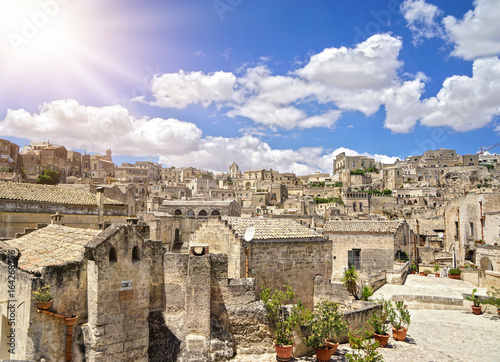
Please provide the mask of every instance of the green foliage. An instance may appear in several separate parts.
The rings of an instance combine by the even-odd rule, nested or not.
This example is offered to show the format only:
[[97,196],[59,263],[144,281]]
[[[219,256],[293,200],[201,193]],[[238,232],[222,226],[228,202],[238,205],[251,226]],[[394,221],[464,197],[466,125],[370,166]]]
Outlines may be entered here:
[[293,337],[295,328],[301,323],[309,318],[309,312],[299,300],[295,306],[288,312],[285,307],[285,302],[292,300],[295,294],[289,285],[284,285],[285,291],[275,290],[272,294],[269,289],[264,287],[260,295],[260,299],[263,303],[267,312],[267,317],[271,327],[274,331],[275,338],[274,343],[278,345],[293,345]]
[[8,170],[8,168],[6,167],[0,167],[0,172],[7,172]]
[[366,172],[374,172],[378,173],[380,172],[377,168],[373,166],[374,167],[371,167],[367,169],[366,168]]
[[343,282],[343,286],[347,288],[348,292],[357,300],[359,299],[358,294],[358,289],[357,282],[359,278],[358,274],[355,269],[353,265],[350,268],[344,271],[344,274],[341,280]]
[[40,175],[38,175],[36,182],[38,184],[43,184],[54,185],[58,184],[60,180],[60,176],[61,176],[59,172],[54,170],[47,169]]
[[398,260],[407,261],[409,260],[408,255],[406,252],[399,250],[398,250],[395,255],[395,258]]
[[355,170],[351,170],[350,173],[352,175],[364,175],[365,173],[365,171],[361,169],[357,169]]
[[343,183],[341,182],[336,182],[332,185],[335,187],[342,187],[343,185]]
[[315,182],[313,183],[312,183],[308,186],[313,187],[323,187],[325,186],[325,182]]
[[366,285],[362,287],[360,299],[363,301],[367,301],[369,297],[373,295],[373,290],[370,286]]
[[481,164],[481,166],[484,166],[488,168],[486,169],[492,170],[490,169],[494,169],[494,165],[490,164]]
[[341,197],[325,198],[315,197],[315,201],[317,204],[326,203],[336,203],[340,205],[344,205],[344,203]]
[[374,312],[373,311],[372,316],[368,321],[368,322],[373,329],[373,333],[380,335],[387,335],[388,333],[388,326],[385,322],[385,321],[381,313]]
[[411,318],[407,305],[405,305],[403,301],[396,301],[395,304],[395,308],[391,308],[391,310],[388,315],[390,322],[394,328],[398,329],[402,329],[403,327],[408,328]]
[[33,299],[38,302],[47,302],[51,300],[52,300],[52,296],[50,292],[50,286],[43,286],[45,287],[40,287],[34,291],[33,292]]
[[453,275],[459,275],[461,274],[461,270],[458,268],[451,268],[450,270],[449,268],[448,274]]
[[382,192],[383,196],[391,196],[392,194],[392,190],[388,189],[384,189]]
[[426,275],[433,273],[432,272],[432,271],[428,269],[426,269],[421,272]]
[[383,362],[383,357],[377,350],[380,345],[378,341],[369,339],[365,339],[360,341],[359,348],[355,348],[351,353],[346,354],[346,357],[349,362]]
[[172,199],[175,199],[173,200],[178,199],[178,196],[176,195],[172,195]]
[[410,267],[410,269],[412,272],[416,272],[417,270],[417,266],[415,262],[414,261]]
[[497,288],[493,286],[491,286],[491,289],[487,291],[489,298],[484,301],[483,303],[495,306],[498,309],[500,309],[500,288]]
[[348,325],[344,318],[343,314],[339,310],[339,305],[338,303],[326,300],[322,300],[318,305],[318,307],[314,314],[310,316],[307,325],[311,329],[311,334],[305,340],[306,345],[313,348],[325,348],[325,341],[339,342],[342,335],[346,333],[348,329]]
[[376,190],[369,190],[366,192],[370,195],[379,196],[383,193],[379,190],[375,189]]
[[474,287],[473,291],[470,296],[467,296],[466,299],[473,302],[474,307],[480,307],[481,303],[479,299],[475,296],[475,294],[477,291],[476,287],[475,289]]
[[440,270],[440,267],[438,263],[437,262],[434,266],[434,271],[437,272]]

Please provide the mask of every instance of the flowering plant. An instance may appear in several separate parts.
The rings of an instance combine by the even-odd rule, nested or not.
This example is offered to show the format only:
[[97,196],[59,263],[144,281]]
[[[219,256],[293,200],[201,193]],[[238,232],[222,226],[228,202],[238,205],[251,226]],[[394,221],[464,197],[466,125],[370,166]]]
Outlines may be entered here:
[[52,300],[52,296],[50,292],[50,286],[43,286],[45,287],[40,287],[34,291],[33,292],[33,299],[38,302],[47,302],[51,300]]
[[396,329],[403,329],[404,327],[408,328],[410,321],[410,314],[408,309],[406,305],[401,301],[397,301],[395,308],[393,308],[389,316],[389,319],[392,325]]

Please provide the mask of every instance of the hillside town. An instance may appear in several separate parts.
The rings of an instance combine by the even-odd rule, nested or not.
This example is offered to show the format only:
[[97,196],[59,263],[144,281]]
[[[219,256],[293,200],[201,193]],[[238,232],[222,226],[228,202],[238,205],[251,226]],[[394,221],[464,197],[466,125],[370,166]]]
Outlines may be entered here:
[[[102,155],[68,150],[72,147],[45,141],[22,146],[0,138],[0,250],[2,345],[10,342],[5,338],[11,313],[8,300],[16,300],[15,343],[10,349],[1,348],[2,359],[97,361],[123,360],[146,361],[224,361],[239,355],[259,355],[274,350],[264,307],[258,299],[263,290],[290,286],[294,292],[293,302],[299,301],[312,311],[323,298],[344,305],[351,325],[362,327],[378,304],[362,301],[345,286],[346,271],[355,270],[359,292],[366,287],[373,292],[390,285],[404,285],[412,272],[448,277],[449,270],[458,270],[459,279],[485,291],[500,287],[500,157],[492,147],[477,154],[459,154],[453,149],[434,149],[387,164],[366,156],[351,156],[341,152],[331,162],[331,172],[297,175],[287,170],[261,169],[241,170],[236,162],[227,165],[227,172],[220,173],[182,165],[165,166],[148,160],[115,165],[111,148]],[[471,302],[465,295],[445,300],[404,299],[415,307],[432,302],[432,309],[446,309],[446,303],[455,303],[451,309],[470,309]],[[48,285],[53,301],[49,308],[38,307],[30,295]],[[293,356],[305,356],[312,350],[297,341]],[[483,313],[497,314],[496,308],[484,308]],[[347,343],[346,332],[340,342]]]

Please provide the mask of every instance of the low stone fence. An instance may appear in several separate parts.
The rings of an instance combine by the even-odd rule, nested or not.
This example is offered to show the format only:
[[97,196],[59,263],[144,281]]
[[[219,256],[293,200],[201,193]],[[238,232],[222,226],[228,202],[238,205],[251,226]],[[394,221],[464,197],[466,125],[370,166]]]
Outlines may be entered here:
[[500,272],[490,271],[485,271],[484,274],[484,278],[481,279],[481,287],[484,287],[490,289],[492,285],[493,286],[497,288],[500,288]]
[[382,270],[374,274],[368,276],[368,281],[367,279],[366,284],[372,288],[374,292],[386,284],[387,277],[386,276],[386,270]]
[[389,284],[396,284],[400,285],[404,284],[406,278],[410,271],[410,263],[406,261],[399,269],[386,272],[386,277],[388,285]]
[[463,305],[464,301],[463,298],[440,297],[436,296],[418,295],[394,295],[392,298],[393,301],[402,301],[407,304],[409,309],[428,309],[451,310],[459,310],[463,309]]

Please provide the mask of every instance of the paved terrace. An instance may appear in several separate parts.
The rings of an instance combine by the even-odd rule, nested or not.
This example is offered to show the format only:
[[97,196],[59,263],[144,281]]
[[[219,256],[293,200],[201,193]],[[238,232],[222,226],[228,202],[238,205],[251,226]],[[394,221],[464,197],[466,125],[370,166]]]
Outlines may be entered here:
[[[496,362],[500,361],[500,316],[493,314],[473,315],[470,310],[444,310],[410,309],[411,317],[411,322],[405,342],[397,342],[390,338],[388,347],[379,349],[385,361],[391,362],[408,361],[461,361],[465,362],[476,361]],[[441,297],[462,298],[462,293],[470,293],[475,285],[459,280],[452,280],[448,278],[423,277],[414,275],[409,275],[404,286],[392,285],[385,285],[375,293],[374,298],[387,298],[399,295],[423,295]],[[244,355],[235,357],[234,361],[243,362],[267,362],[276,361],[274,353],[256,356]],[[350,352],[349,344],[342,344],[330,361],[346,361],[345,354]],[[316,361],[316,357],[303,357],[294,359],[294,361]],[[485,294],[485,289],[478,289],[478,294]]]

